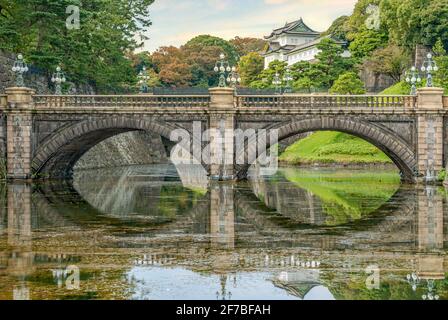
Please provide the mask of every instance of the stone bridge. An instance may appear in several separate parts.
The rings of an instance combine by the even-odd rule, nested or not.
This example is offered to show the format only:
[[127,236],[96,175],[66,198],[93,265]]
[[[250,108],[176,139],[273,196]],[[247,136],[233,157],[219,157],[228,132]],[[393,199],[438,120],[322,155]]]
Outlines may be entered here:
[[[193,95],[175,96],[165,95],[87,96],[51,96],[35,95],[32,90],[25,88],[8,88],[5,95],[0,95],[0,151],[9,179],[55,178],[70,177],[76,162],[91,148],[103,140],[118,134],[131,131],[146,131],[158,134],[167,140],[172,139],[172,133],[177,130],[192,137],[189,145],[183,145],[196,161],[202,164],[211,178],[221,180],[245,179],[249,167],[270,145],[269,139],[261,135],[262,129],[276,130],[280,142],[301,133],[328,130],[345,132],[364,139],[381,149],[389,156],[401,171],[404,180],[414,182],[420,178],[435,175],[444,168],[448,154],[447,136],[448,97],[443,97],[443,89],[427,88],[420,89],[417,96],[367,96],[307,95],[237,95],[232,88],[211,88],[208,95]],[[227,134],[238,129],[243,133],[242,140]],[[211,161],[203,161],[204,150],[208,151]],[[209,132],[221,133],[220,139]]]

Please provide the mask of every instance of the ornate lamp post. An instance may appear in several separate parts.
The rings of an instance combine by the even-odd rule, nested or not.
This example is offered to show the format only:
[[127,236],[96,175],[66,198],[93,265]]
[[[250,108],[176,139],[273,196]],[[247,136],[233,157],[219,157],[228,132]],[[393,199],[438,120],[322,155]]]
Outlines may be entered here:
[[232,70],[228,61],[225,60],[226,56],[223,54],[220,55],[220,60],[216,62],[214,69],[215,72],[220,74],[219,81],[219,87],[226,87],[227,74],[229,74]]
[[420,74],[415,66],[413,66],[409,72],[407,74],[405,79],[407,83],[411,84],[411,95],[415,95],[417,94],[417,90],[416,85],[422,82],[422,80]]
[[292,93],[292,84],[293,78],[291,72],[292,71],[288,68],[287,67],[283,80],[285,82],[285,86],[284,93]]
[[24,81],[23,74],[28,72],[30,70],[25,62],[22,54],[18,54],[17,58],[13,65],[12,70],[15,74],[16,86],[19,87],[24,87]]
[[52,75],[51,81],[55,84],[55,94],[58,95],[62,95],[62,84],[66,82],[66,78],[64,73],[62,71],[61,67],[59,66],[56,68],[56,72]]
[[427,280],[427,293],[422,295],[422,299],[425,300],[439,300],[440,297],[439,296],[436,291],[435,287],[435,283],[434,280]]
[[142,69],[139,73],[138,76],[140,87],[140,93],[148,93],[149,89],[148,84],[149,79],[150,81],[150,77],[147,70],[145,66],[144,65]]
[[237,71],[237,68],[232,66],[231,71],[227,78],[227,83],[231,85],[230,86],[234,88],[241,83],[241,79]]
[[421,71],[425,73],[426,71],[427,75],[427,87],[433,87],[433,79],[432,72],[436,72],[439,70],[437,65],[435,61],[434,62],[433,57],[431,53],[428,53],[427,58],[424,62],[421,68]]
[[414,292],[416,291],[418,286],[420,282],[420,278],[418,276],[414,271],[412,274],[408,274],[406,278],[407,278],[408,283],[411,285],[412,289]]
[[275,86],[275,93],[281,95],[282,93],[282,81],[280,76],[278,72],[274,76],[272,84]]

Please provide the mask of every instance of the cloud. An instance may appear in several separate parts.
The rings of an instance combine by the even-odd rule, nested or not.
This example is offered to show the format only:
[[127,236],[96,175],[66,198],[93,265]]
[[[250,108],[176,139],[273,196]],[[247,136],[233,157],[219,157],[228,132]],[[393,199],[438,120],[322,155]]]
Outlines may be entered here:
[[265,3],[268,4],[282,4],[287,2],[290,0],[265,0]]

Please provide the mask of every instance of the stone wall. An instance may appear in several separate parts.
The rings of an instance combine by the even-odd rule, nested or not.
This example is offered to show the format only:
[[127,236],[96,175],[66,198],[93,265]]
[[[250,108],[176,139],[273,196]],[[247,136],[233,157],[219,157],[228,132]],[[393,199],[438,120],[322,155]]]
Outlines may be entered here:
[[108,139],[95,146],[82,157],[75,166],[75,170],[91,169],[96,168],[107,168],[134,165],[140,165],[160,163],[168,163],[168,159],[162,139],[159,135],[142,132],[128,132]]
[[311,135],[313,133],[311,132],[307,133],[304,133],[293,136],[287,139],[281,140],[283,141],[279,142],[279,150],[278,148],[279,154],[280,154],[284,152],[288,147],[297,142]]
[[395,82],[393,79],[386,75],[376,74],[371,70],[367,67],[364,66],[360,73],[360,79],[364,82],[367,92],[372,93],[378,93],[386,89],[394,84]]
[[0,51],[0,93],[4,93],[5,92],[5,88],[11,87],[14,85],[13,76],[11,69],[13,65],[14,60],[12,55],[4,53],[3,51]]
[[[0,92],[4,92],[6,88],[15,86],[14,81],[14,76],[11,70],[13,66],[15,59],[15,55],[1,51],[0,52]],[[51,91],[48,84],[48,80],[46,76],[41,72],[35,68],[30,65],[30,71],[25,77],[25,85],[29,88],[35,89],[37,94],[49,94]]]
[[[30,65],[30,71],[25,75],[24,80],[27,87],[35,90],[37,94],[51,94],[55,91],[50,81],[49,75],[43,70],[37,68]],[[6,88],[14,86],[14,76],[11,70],[15,60],[15,55],[6,52],[0,51],[0,93],[4,92]],[[70,82],[68,77],[68,81],[66,84],[66,89],[68,94],[95,94],[95,91],[93,87],[88,85],[79,85]]]

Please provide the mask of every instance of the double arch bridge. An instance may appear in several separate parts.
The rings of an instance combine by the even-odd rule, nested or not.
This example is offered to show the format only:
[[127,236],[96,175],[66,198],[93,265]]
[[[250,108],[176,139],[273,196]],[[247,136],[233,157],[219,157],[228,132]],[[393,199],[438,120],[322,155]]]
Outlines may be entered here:
[[[191,150],[194,155],[195,134],[193,128],[199,122],[202,132],[213,129],[217,131],[259,129],[277,130],[279,142],[301,133],[325,130],[345,132],[365,139],[386,153],[400,169],[404,180],[414,182],[430,173],[434,176],[445,167],[448,148],[446,138],[448,131],[448,97],[444,97],[442,88],[421,88],[416,96],[394,96],[296,95],[237,95],[232,88],[212,88],[207,95],[151,95],[103,96],[97,95],[57,96],[35,95],[32,89],[24,88],[8,88],[5,95],[0,95],[0,150],[10,179],[29,179],[42,177],[61,178],[70,177],[77,161],[91,148],[105,139],[121,133],[133,131],[149,131],[169,140],[173,131],[179,129],[193,136]],[[211,156],[224,149],[225,157],[222,161],[206,163],[199,159],[211,178],[221,180],[246,178],[248,167],[256,160],[249,156],[258,147],[256,142],[263,141],[265,151],[270,145],[268,139],[259,139],[257,132],[238,146],[234,138],[212,139],[209,145]],[[243,164],[234,161],[242,157],[246,160]]]

